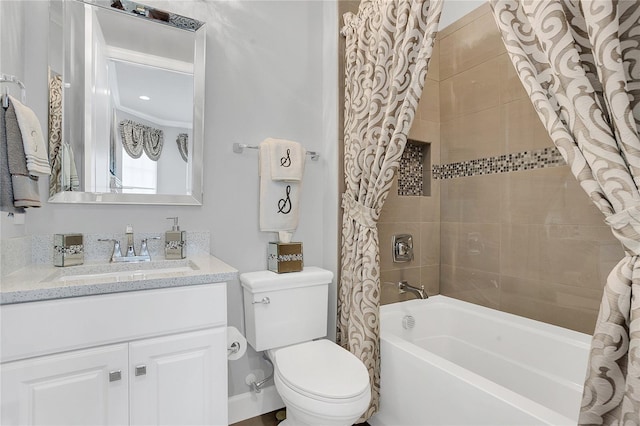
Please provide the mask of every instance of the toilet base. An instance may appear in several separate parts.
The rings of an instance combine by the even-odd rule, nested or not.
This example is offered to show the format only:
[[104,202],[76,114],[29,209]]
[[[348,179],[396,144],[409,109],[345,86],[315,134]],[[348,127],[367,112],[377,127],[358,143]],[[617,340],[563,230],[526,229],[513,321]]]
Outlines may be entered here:
[[[276,388],[286,406],[286,419],[278,425],[281,426],[352,426],[369,405],[371,395],[369,389],[358,398],[349,404],[338,404],[325,402],[318,400],[311,400],[307,397],[303,396],[292,390],[282,382],[277,371],[274,376]],[[327,413],[333,413],[329,416]]]

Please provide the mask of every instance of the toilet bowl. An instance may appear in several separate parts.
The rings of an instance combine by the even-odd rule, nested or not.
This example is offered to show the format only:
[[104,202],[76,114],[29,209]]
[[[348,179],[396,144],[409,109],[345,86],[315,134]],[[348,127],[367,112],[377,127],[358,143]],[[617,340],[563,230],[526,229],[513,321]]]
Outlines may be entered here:
[[287,419],[280,425],[287,426],[351,426],[365,411],[369,406],[371,395],[368,371],[364,365],[356,356],[329,340],[323,339],[327,333],[328,289],[333,277],[332,272],[316,267],[306,267],[300,272],[279,274],[269,271],[242,273],[240,277],[244,295],[245,329],[247,340],[256,351],[265,351],[273,364],[275,386],[287,409]]
[[274,365],[274,378],[276,389],[287,407],[287,420],[280,425],[287,426],[317,425],[332,426],[351,426],[368,407],[371,396],[368,373],[363,363],[351,353],[330,341],[323,339],[269,351],[269,356]]

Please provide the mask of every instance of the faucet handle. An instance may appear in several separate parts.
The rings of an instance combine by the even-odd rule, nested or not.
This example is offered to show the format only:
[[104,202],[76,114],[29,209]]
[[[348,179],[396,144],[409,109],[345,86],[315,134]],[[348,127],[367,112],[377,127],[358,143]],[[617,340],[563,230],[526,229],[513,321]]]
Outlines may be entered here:
[[111,262],[113,259],[122,257],[122,255],[120,241],[116,239],[98,239],[98,241],[105,242],[112,242],[114,243],[113,250],[111,258]]
[[140,255],[141,256],[149,256],[149,254],[147,242],[149,240],[158,240],[162,238],[158,236],[154,236],[156,237],[151,237],[145,238],[141,240]]

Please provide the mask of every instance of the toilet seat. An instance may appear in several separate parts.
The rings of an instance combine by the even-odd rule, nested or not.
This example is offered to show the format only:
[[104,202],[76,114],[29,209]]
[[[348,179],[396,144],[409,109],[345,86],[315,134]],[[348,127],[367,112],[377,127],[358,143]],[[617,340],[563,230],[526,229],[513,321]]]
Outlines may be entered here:
[[360,399],[365,393],[369,392],[369,377],[367,369],[361,361],[347,350],[328,340],[324,339],[315,341],[306,342],[270,351],[271,357],[274,363],[275,373],[283,384],[292,390],[313,399],[329,402],[341,403],[353,399]]

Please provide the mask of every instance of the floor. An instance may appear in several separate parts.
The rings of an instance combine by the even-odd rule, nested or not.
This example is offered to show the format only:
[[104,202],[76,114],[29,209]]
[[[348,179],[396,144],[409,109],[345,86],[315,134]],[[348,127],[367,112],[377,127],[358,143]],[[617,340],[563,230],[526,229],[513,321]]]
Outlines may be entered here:
[[278,412],[279,412],[284,410],[277,410],[272,412],[264,414],[263,415],[251,418],[235,423],[229,426],[276,426],[282,420],[278,420],[276,416]]
[[[284,413],[279,413],[284,410],[278,410],[238,422],[229,426],[276,426],[280,422],[284,415]],[[358,426],[370,426],[366,422]]]

